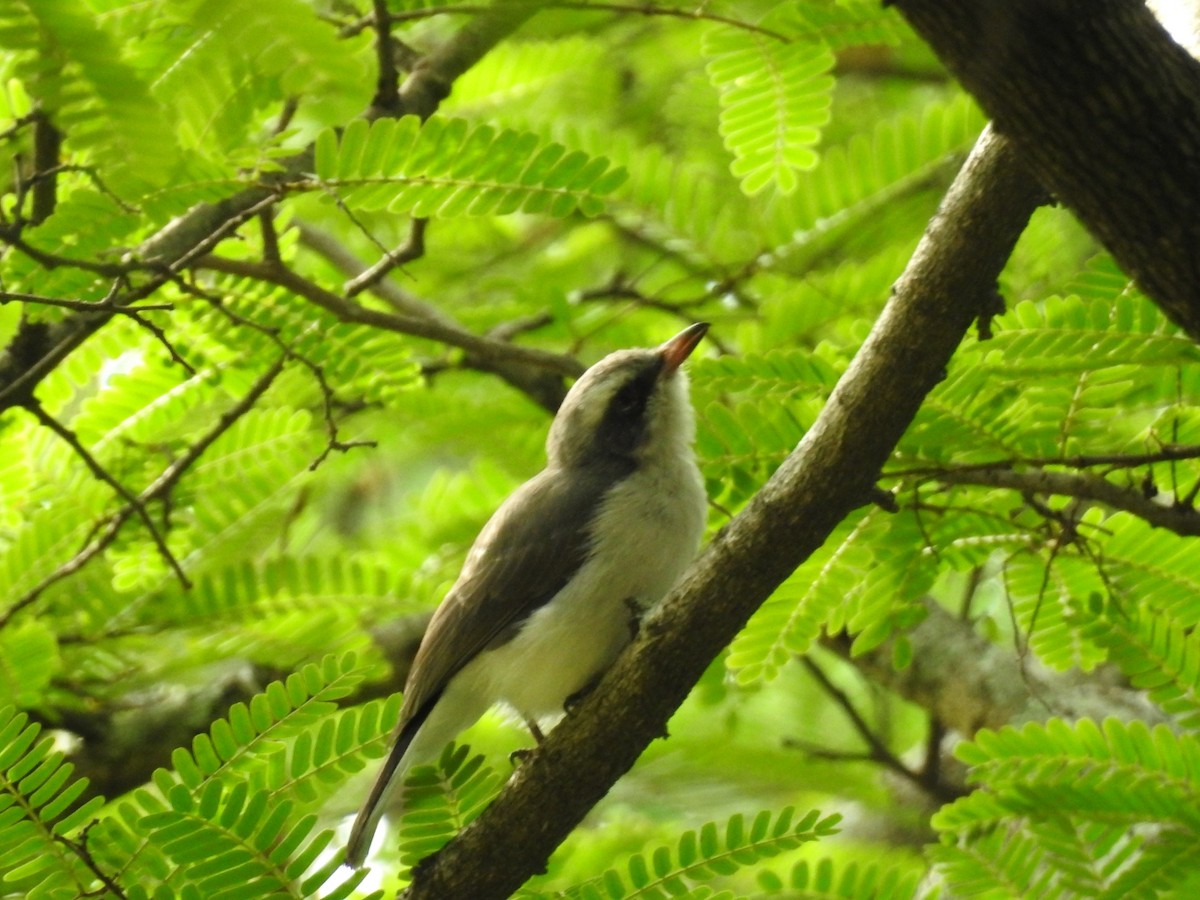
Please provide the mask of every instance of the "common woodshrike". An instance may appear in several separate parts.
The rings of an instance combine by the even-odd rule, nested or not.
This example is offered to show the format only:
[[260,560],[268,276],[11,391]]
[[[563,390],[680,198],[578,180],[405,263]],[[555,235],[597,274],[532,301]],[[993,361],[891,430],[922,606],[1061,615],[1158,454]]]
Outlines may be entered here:
[[709,328],[698,322],[656,349],[632,349],[612,353],[588,369],[567,394],[549,430],[546,468],[514,492],[495,513],[475,541],[458,578],[432,618],[408,676],[394,744],[354,824],[346,851],[346,864],[359,868],[366,858],[388,796],[412,765],[435,758],[445,745],[494,704],[503,703],[519,714],[539,737],[538,723],[561,715],[567,700],[592,685],[633,637],[638,615],[665,595],[695,555],[706,519],[706,497],[692,446],[695,429],[686,376],[680,368]]

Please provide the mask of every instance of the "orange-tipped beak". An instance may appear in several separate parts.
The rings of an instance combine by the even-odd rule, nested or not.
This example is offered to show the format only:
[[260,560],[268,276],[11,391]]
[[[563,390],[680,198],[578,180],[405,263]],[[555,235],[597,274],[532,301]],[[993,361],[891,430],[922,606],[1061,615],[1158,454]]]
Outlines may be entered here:
[[690,326],[663,344],[660,349],[664,360],[662,375],[670,375],[682,365],[702,339],[709,328],[709,323],[700,322]]

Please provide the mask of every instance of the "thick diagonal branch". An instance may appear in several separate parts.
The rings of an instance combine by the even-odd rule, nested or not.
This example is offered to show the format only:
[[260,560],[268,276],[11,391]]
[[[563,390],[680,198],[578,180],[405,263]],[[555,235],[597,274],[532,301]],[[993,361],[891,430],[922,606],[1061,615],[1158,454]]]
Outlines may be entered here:
[[770,593],[825,540],[839,521],[867,497],[881,468],[974,319],[994,297],[995,280],[1043,193],[1005,140],[989,131],[981,140],[952,187],[868,339],[801,444],[749,504],[712,542],[597,688],[521,767],[491,808],[416,873],[407,898],[504,898],[542,867],[551,852],[653,740],[705,670]]
[[1049,192],[1071,209],[1156,302],[1194,338],[1200,339],[1200,118],[1200,64],[1170,38],[1141,0],[895,0],[895,5],[993,119],[997,129],[1014,140],[1024,161]]

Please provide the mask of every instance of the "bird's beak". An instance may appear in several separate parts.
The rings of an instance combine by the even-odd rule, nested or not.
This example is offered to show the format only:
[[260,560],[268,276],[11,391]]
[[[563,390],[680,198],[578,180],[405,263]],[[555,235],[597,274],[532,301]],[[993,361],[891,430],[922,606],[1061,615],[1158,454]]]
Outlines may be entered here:
[[664,362],[661,374],[666,377],[676,371],[689,356],[707,332],[710,324],[702,322],[690,326],[662,345],[660,349]]

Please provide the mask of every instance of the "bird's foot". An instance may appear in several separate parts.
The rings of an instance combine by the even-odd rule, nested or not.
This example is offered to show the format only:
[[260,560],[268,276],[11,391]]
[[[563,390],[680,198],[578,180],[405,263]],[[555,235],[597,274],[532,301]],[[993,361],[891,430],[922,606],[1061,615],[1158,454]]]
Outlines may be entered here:
[[581,688],[566,698],[564,702],[564,711],[567,715],[571,715],[577,707],[596,687],[602,676],[598,675]]

